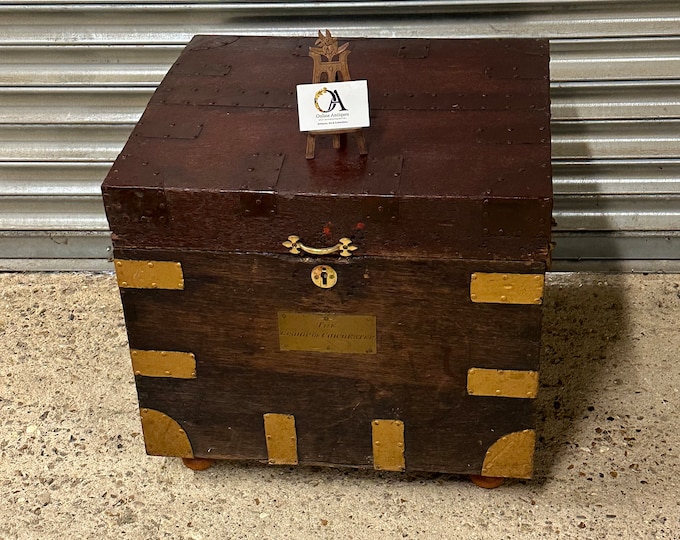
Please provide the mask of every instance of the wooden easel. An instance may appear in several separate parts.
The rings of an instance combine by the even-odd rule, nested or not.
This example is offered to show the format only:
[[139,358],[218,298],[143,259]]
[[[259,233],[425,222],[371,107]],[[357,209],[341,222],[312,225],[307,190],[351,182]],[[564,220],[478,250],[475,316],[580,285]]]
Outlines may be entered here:
[[[347,58],[350,53],[348,42],[339,47],[336,40],[327,29],[325,35],[319,30],[315,46],[309,48],[309,55],[314,62],[312,81],[314,83],[345,81],[351,80],[348,67]],[[333,148],[337,149],[341,148],[341,135],[349,133],[353,134],[357,142],[360,155],[368,155],[366,143],[362,128],[328,131],[316,131],[308,132],[306,148],[306,159],[313,159],[315,155],[316,135],[332,134]]]

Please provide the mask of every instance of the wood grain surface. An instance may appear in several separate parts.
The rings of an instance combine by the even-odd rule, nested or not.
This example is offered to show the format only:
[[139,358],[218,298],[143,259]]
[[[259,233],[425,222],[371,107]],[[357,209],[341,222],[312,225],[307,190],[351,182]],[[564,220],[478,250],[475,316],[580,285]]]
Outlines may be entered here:
[[298,131],[294,97],[296,84],[309,81],[312,64],[304,45],[314,41],[285,38],[242,38],[206,36],[195,38],[163,81],[103,185],[105,204],[117,247],[151,247],[283,253],[282,241],[291,233],[321,246],[333,245],[341,236],[360,235],[366,255],[464,259],[547,260],[552,206],[550,151],[550,121],[547,42],[536,40],[352,40],[350,60],[354,77],[368,79],[371,109],[371,127],[365,130],[370,155],[360,157],[353,147],[337,151],[319,141],[315,160],[305,160],[305,134]]
[[[364,258],[345,260],[322,258],[338,272],[338,284],[331,289],[320,289],[311,282],[310,270],[320,259],[241,254],[117,251],[116,257],[169,259],[181,261],[185,277],[184,291],[121,290],[131,348],[146,350],[175,350],[195,353],[197,379],[183,381],[137,376],[140,406],[161,410],[181,423],[189,435],[197,457],[266,459],[266,448],[262,428],[262,414],[270,412],[296,415],[301,463],[371,465],[370,419],[393,418],[405,421],[407,469],[458,472],[478,472],[485,448],[503,433],[532,427],[530,400],[466,396],[466,372],[471,367],[537,370],[540,338],[540,306],[473,304],[469,298],[470,273],[477,271],[541,272],[540,263],[443,262]],[[276,316],[279,311],[373,315],[377,322],[377,354],[357,354],[280,351]]]
[[[368,80],[372,126],[365,130],[369,156],[360,156],[352,146],[333,149],[329,137],[317,140],[315,160],[305,159],[305,134],[298,131],[294,87],[311,79],[310,39],[200,36],[192,40],[159,87],[102,186],[117,259],[180,261],[184,277],[184,290],[121,289],[130,345],[132,349],[189,352],[196,355],[196,379],[136,376],[140,406],[169,414],[187,432],[196,457],[267,460],[263,414],[294,415],[299,463],[372,467],[372,419],[403,420],[406,469],[480,474],[486,450],[503,435],[532,428],[532,400],[466,395],[468,368],[538,370],[541,306],[472,303],[469,289],[472,272],[544,273],[549,259],[552,202],[548,46],[545,40],[351,40],[350,69],[355,78]],[[280,312],[363,316],[375,324],[375,348],[370,354],[281,349],[278,324]],[[347,236],[357,248],[351,258],[298,256],[282,244],[293,234],[310,247],[328,248]],[[331,265],[338,275],[337,286],[324,290],[312,284],[310,272],[316,264]]]

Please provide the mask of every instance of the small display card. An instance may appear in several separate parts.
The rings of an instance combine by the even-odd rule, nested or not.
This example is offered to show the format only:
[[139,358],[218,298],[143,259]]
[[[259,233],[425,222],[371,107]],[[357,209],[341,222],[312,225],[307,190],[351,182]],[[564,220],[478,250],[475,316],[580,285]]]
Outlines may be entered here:
[[357,81],[305,84],[297,86],[297,94],[300,131],[332,131],[366,127],[370,126],[367,80],[358,80]]

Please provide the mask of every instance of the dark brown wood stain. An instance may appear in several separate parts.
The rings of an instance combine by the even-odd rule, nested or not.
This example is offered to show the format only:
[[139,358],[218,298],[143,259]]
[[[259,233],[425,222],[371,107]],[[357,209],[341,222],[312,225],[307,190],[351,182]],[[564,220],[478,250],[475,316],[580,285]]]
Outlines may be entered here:
[[[181,262],[185,280],[185,290],[121,289],[131,349],[187,351],[196,354],[197,378],[188,380],[136,377],[140,406],[160,410],[178,421],[188,434],[196,457],[267,460],[262,414],[274,412],[295,415],[300,463],[372,467],[371,419],[394,418],[405,422],[406,469],[479,474],[487,448],[502,435],[533,427],[532,400],[467,396],[466,374],[469,367],[538,370],[542,307],[535,305],[474,304],[470,299],[470,277],[473,272],[544,273],[548,262],[552,204],[547,41],[537,40],[352,40],[349,62],[353,77],[368,79],[372,125],[365,132],[370,154],[361,158],[350,139],[339,152],[320,136],[314,160],[305,160],[305,135],[298,132],[294,87],[309,80],[313,62],[305,54],[313,39],[196,36],[162,82],[102,187],[116,258]],[[377,327],[377,354],[323,353],[279,350],[277,319],[278,311],[375,316]],[[282,245],[289,235],[298,235],[305,244],[326,248],[349,236],[358,248],[350,258],[295,256]],[[329,264],[338,272],[338,284],[330,289],[318,289],[309,278],[313,265]]]

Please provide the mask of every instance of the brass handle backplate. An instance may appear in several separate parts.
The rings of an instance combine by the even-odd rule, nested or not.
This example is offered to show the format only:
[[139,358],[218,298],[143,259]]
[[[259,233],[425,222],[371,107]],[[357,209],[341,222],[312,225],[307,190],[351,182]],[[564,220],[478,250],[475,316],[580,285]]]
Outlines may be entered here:
[[300,242],[300,238],[294,235],[290,235],[287,240],[281,244],[289,249],[290,254],[297,254],[304,252],[313,255],[327,255],[338,252],[341,256],[346,257],[351,256],[352,252],[358,249],[356,246],[352,245],[352,240],[348,238],[341,238],[337,245],[327,248],[314,248],[306,246]]

